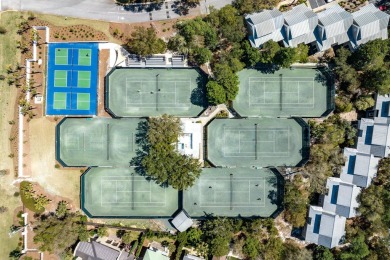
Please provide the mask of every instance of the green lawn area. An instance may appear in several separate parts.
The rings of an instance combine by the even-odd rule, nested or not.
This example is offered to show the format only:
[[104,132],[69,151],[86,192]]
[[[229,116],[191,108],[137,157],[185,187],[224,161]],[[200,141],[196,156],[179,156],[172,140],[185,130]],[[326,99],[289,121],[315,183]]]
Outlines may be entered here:
[[40,209],[37,209],[35,206],[35,202],[34,198],[27,198],[24,192],[23,193],[23,188],[30,184],[29,182],[25,181],[24,181],[20,183],[20,194],[23,205],[30,210],[37,213],[42,213],[44,212],[44,208]]
[[[14,111],[14,103],[16,100],[16,88],[8,86],[6,80],[0,80],[0,141],[2,144],[0,147],[0,169],[9,169],[10,175],[0,177],[0,206],[8,207],[8,211],[2,214],[0,220],[0,259],[9,259],[9,253],[17,247],[20,234],[16,234],[9,238],[8,231],[13,222],[13,215],[17,207],[21,206],[20,198],[12,195],[18,191],[17,187],[13,186],[14,176],[12,160],[8,156],[10,149],[9,140],[11,127],[7,122],[12,119]],[[7,34],[0,34],[0,75],[5,75],[7,65],[15,65],[20,59],[20,55],[17,51],[16,42],[20,37],[16,34],[20,13],[16,12],[2,12],[0,15],[0,25],[7,29]]]

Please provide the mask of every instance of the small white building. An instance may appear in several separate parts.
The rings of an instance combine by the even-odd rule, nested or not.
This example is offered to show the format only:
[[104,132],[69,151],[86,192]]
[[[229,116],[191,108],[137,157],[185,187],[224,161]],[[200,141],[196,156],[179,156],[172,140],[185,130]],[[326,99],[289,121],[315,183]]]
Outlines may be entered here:
[[345,235],[345,228],[346,218],[342,216],[336,215],[332,213],[324,211],[321,207],[314,206],[310,206],[309,210],[309,214],[305,228],[304,233],[305,241],[313,243],[324,246],[328,248],[332,248],[339,245],[341,241]]
[[193,224],[193,222],[192,220],[184,210],[182,210],[176,215],[172,221],[172,224],[178,231],[183,232],[190,228]]
[[362,153],[372,154],[376,157],[384,158],[388,156],[390,151],[390,121],[377,118],[373,119],[363,118],[358,122],[358,135],[357,150]]
[[361,188],[351,184],[343,182],[340,178],[334,178],[332,177],[327,179],[326,188],[326,194],[322,197],[323,204],[322,206],[324,211],[332,212],[332,213],[348,218],[355,217],[357,213],[356,209],[359,205],[357,198],[361,191]]
[[201,148],[202,144],[203,128],[201,123],[196,121],[200,120],[198,119],[186,118],[182,118],[181,121],[182,129],[182,133],[179,138],[177,145],[177,149],[179,153],[190,156],[197,159],[201,158],[200,154],[202,149]]

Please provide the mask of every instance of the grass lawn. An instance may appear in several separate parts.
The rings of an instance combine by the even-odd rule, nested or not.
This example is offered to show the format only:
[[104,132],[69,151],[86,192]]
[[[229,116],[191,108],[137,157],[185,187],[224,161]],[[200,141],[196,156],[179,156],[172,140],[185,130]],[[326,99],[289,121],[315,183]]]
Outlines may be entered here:
[[20,194],[22,202],[23,203],[25,207],[34,212],[38,213],[42,213],[44,212],[44,208],[38,209],[35,206],[35,202],[34,198],[28,198],[26,197],[24,191],[23,193],[23,188],[29,185],[30,183],[26,181],[24,181],[20,183]]
[[[20,235],[16,234],[9,238],[8,231],[13,222],[13,216],[15,209],[21,205],[20,197],[14,197],[13,194],[19,190],[11,183],[14,181],[13,161],[7,156],[10,154],[10,144],[9,139],[11,126],[7,123],[12,119],[14,111],[14,103],[16,100],[16,88],[7,86],[7,80],[0,80],[0,144],[0,169],[7,169],[10,173],[9,175],[0,177],[0,206],[8,207],[8,211],[2,214],[0,218],[0,259],[8,259],[9,252],[16,248]],[[3,35],[0,34],[0,75],[5,75],[7,65],[15,65],[20,59],[20,55],[17,51],[15,42],[21,37],[16,34],[20,13],[16,12],[4,12],[0,14],[0,25],[7,29],[7,33]]]

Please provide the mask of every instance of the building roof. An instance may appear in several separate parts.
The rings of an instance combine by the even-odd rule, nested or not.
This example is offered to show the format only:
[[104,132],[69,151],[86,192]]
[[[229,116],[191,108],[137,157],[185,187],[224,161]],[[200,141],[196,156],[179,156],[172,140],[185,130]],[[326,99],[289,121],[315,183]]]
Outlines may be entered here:
[[376,98],[375,110],[379,111],[377,117],[382,118],[390,118],[390,95],[377,95]]
[[321,207],[314,206],[310,206],[309,211],[309,215],[307,223],[305,227],[305,241],[315,243],[324,246],[328,248],[332,248],[338,245],[340,241],[345,234],[345,228],[346,218],[342,216],[336,215],[332,213],[324,211]]
[[204,260],[204,258],[191,255],[188,254],[184,256],[183,259],[184,260]]
[[372,179],[377,174],[377,168],[380,158],[373,157],[375,155],[369,154],[359,153],[356,149],[348,148],[344,148],[344,156],[346,159],[345,165],[343,166],[341,176],[340,174],[340,179],[345,182],[353,184],[364,188],[368,187],[371,183]]
[[182,210],[179,214],[178,213],[172,221],[173,226],[178,230],[181,232],[185,231],[192,226],[193,222],[191,218],[188,216],[184,210]]
[[143,260],[169,260],[169,257],[162,254],[158,250],[156,251],[150,250],[152,249],[147,249],[143,258]]
[[264,10],[260,12],[248,15],[245,18],[247,21],[253,28],[256,33],[256,37],[261,37],[272,33],[276,30],[282,28],[283,24],[283,14],[278,9],[275,9],[271,10]]
[[284,18],[285,20],[285,24],[289,27],[291,34],[291,38],[295,38],[301,35],[309,33],[313,31],[318,23],[318,19],[317,15],[304,4],[300,4],[300,5],[293,7],[292,10],[283,13]]
[[90,242],[79,242],[75,250],[75,251],[74,255],[79,257],[83,259],[84,260],[116,260],[120,254],[120,252],[111,248],[94,241]]
[[348,218],[356,216],[356,209],[359,205],[357,198],[361,191],[361,188],[349,183],[344,182],[339,178],[334,178],[332,177],[327,179],[327,185],[326,183],[327,191],[327,195],[324,196],[323,203],[323,210]]
[[317,13],[319,22],[319,24],[323,26],[325,32],[328,39],[337,35],[343,34],[347,34],[348,31],[353,22],[352,15],[344,9],[338,5],[334,5],[321,12]]
[[354,24],[361,29],[360,34],[361,39],[367,38],[377,34],[382,30],[387,29],[388,24],[389,20],[389,15],[381,11],[372,4],[370,4],[361,8],[360,10],[353,13],[352,14],[354,20]]
[[178,138],[177,149],[179,153],[193,157],[199,159],[200,157],[200,147],[202,144],[202,136],[203,128],[201,123],[197,122],[199,120],[187,118],[180,119],[181,123],[182,133]]

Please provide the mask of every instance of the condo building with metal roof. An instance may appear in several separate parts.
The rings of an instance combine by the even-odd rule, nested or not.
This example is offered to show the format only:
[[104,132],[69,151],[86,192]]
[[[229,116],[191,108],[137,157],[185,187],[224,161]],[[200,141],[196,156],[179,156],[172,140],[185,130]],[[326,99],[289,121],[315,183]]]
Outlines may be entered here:
[[253,47],[260,47],[267,41],[272,40],[276,42],[280,42],[286,47],[295,47],[300,44],[311,44],[315,45],[318,51],[324,51],[335,45],[347,44],[350,49],[355,49],[360,45],[375,39],[387,39],[388,35],[387,28],[390,16],[384,12],[381,11],[372,4],[363,7],[358,11],[351,14],[338,5],[334,5],[319,13],[315,13],[304,4],[301,4],[284,13],[277,10],[264,10],[260,12],[245,16],[249,33],[249,41]]

